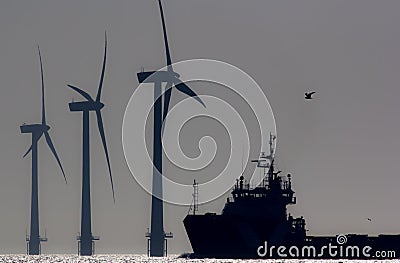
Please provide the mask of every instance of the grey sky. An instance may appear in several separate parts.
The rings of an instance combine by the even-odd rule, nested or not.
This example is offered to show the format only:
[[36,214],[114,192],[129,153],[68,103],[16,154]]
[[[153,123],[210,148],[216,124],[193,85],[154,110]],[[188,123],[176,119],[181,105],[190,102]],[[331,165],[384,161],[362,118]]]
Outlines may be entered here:
[[[400,141],[399,105],[400,39],[400,2],[395,0],[291,0],[252,0],[248,1],[228,0],[165,0],[164,5],[173,61],[197,58],[208,58],[225,61],[244,70],[258,82],[268,97],[275,114],[278,134],[277,164],[286,173],[292,173],[298,204],[290,209],[295,216],[304,215],[311,234],[366,233],[400,233],[400,214],[396,203],[400,198],[399,187]],[[157,69],[165,65],[165,61],[158,7],[154,0],[116,1],[93,0],[81,1],[30,1],[2,0],[0,11],[0,77],[1,81],[0,112],[1,127],[0,146],[0,210],[0,253],[25,253],[25,230],[29,225],[30,157],[21,159],[30,144],[30,137],[19,134],[19,124],[40,122],[40,76],[36,43],[41,45],[46,85],[47,117],[51,135],[65,168],[69,184],[65,186],[61,173],[43,140],[39,145],[40,217],[42,234],[45,228],[50,241],[43,245],[43,253],[76,253],[76,235],[79,229],[81,168],[81,114],[69,112],[67,102],[80,98],[64,85],[69,83],[78,85],[92,94],[96,94],[102,57],[104,29],[109,33],[109,55],[103,93],[103,116],[113,170],[117,203],[113,204],[105,162],[98,134],[92,124],[92,183],[93,233],[102,236],[96,247],[98,253],[145,253],[146,242],[143,234],[149,225],[150,196],[132,179],[124,159],[121,140],[123,113],[130,96],[137,86],[136,73],[142,68]],[[165,209],[165,229],[176,234],[169,246],[172,252],[179,253],[191,250],[182,223],[188,208],[168,205]],[[225,197],[199,208],[201,212],[212,210],[218,212],[222,209]],[[308,90],[317,90],[314,101],[304,102],[303,95]]]

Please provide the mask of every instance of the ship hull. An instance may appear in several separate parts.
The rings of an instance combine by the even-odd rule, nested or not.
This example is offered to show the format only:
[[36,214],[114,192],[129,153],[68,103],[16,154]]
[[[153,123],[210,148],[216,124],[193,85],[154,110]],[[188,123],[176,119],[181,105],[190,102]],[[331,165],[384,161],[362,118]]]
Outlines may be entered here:
[[194,252],[194,256],[198,257],[227,258],[259,258],[257,254],[257,248],[264,242],[265,238],[276,244],[284,242],[288,235],[287,231],[288,226],[277,221],[255,218],[243,220],[242,216],[232,216],[209,214],[204,215],[188,215],[184,220],[184,225]]

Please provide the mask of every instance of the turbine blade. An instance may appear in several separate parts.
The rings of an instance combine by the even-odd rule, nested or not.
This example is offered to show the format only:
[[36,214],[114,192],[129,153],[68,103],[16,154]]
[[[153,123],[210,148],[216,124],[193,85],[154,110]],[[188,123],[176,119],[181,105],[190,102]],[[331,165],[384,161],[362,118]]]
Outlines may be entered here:
[[109,157],[106,141],[104,130],[104,128],[101,114],[100,110],[96,110],[96,112],[98,127],[102,142],[106,157],[109,173],[111,186],[112,190],[113,198],[115,204],[115,196],[113,182]]
[[[174,83],[170,82],[167,82],[164,101],[163,117],[162,121],[164,122],[168,113],[170,101],[171,100],[172,90]],[[161,135],[162,134],[163,136],[165,125],[162,125]]]
[[65,174],[65,173],[60,160],[58,156],[54,146],[52,142],[51,138],[48,132],[44,132],[46,141],[57,162],[61,170],[64,177],[64,179],[67,185],[67,180]]
[[30,153],[32,149],[32,144],[29,149],[27,151],[23,156],[24,159],[29,153]]
[[173,83],[169,82],[167,82],[166,89],[164,96],[164,104],[163,117],[163,121],[164,121],[168,113],[169,107],[172,91],[172,89]]
[[166,56],[167,67],[168,71],[173,71],[171,59],[169,47],[167,35],[165,20],[164,15],[163,9],[162,5],[161,0],[159,0],[159,7],[161,16],[163,32],[165,48]]
[[105,31],[105,40],[104,55],[102,69],[99,85],[98,91],[96,99],[97,102],[99,102],[101,97],[101,94],[103,83],[105,71],[106,62],[107,54],[107,35]]
[[94,101],[90,95],[84,91],[79,88],[76,87],[71,85],[66,85],[71,88],[75,91],[77,92],[89,101],[93,101],[92,102]]
[[41,54],[40,49],[38,44],[38,49],[40,64],[41,75],[42,93],[42,125],[46,125],[45,105],[45,100],[44,95],[45,97],[44,90],[44,81],[43,70]]
[[182,83],[176,84],[175,83],[175,87],[181,92],[184,93],[189,96],[194,98],[195,99],[205,107],[206,107],[205,105],[198,95],[192,90],[184,83],[177,79],[177,80]]

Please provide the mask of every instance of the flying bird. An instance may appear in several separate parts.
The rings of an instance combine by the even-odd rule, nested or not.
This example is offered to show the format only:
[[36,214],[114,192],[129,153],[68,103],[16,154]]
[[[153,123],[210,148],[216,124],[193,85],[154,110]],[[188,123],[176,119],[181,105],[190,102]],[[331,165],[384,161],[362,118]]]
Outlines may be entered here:
[[313,91],[311,92],[306,92],[305,95],[305,99],[307,100],[311,100],[312,99],[312,95],[317,92]]
[[371,218],[367,218],[367,220],[371,222],[372,221]]

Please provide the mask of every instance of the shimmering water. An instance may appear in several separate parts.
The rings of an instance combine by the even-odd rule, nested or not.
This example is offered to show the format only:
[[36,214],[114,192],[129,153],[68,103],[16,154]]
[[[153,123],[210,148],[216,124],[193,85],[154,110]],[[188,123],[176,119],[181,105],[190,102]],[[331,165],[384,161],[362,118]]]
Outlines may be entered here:
[[38,256],[16,255],[0,255],[0,262],[9,263],[26,262],[33,263],[37,262],[44,263],[62,262],[75,263],[123,263],[127,262],[150,263],[167,263],[171,262],[186,263],[226,263],[252,262],[291,263],[340,263],[347,263],[345,262],[353,263],[364,262],[368,263],[377,262],[387,262],[400,263],[400,260],[384,260],[380,261],[374,260],[305,260],[251,260],[207,259],[186,259],[178,258],[178,255],[160,258],[152,258],[142,255],[98,255],[90,257],[81,257],[74,255],[44,255]]

